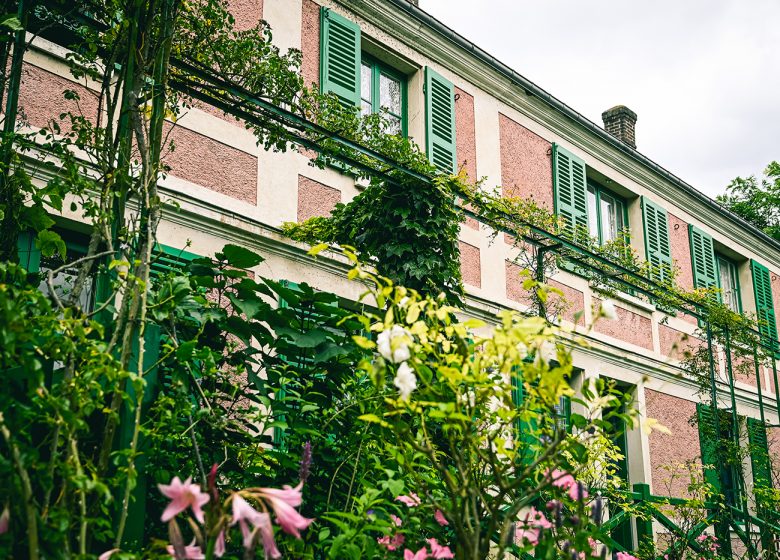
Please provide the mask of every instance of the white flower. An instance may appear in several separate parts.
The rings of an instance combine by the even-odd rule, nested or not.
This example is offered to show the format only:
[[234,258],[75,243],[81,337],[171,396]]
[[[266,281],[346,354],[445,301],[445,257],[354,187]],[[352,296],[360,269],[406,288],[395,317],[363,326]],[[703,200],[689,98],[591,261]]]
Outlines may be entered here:
[[400,363],[409,359],[411,354],[409,349],[410,335],[401,325],[393,325],[391,329],[382,331],[377,338],[377,348],[380,354],[387,360],[394,363]]
[[517,346],[516,346],[519,356],[519,360],[523,360],[528,357],[528,356],[530,352],[528,346],[522,342],[518,342]]
[[617,319],[617,312],[615,304],[612,300],[603,300],[601,304],[600,311],[599,315],[609,320],[613,320]]
[[545,340],[538,348],[536,358],[537,362],[542,361],[549,363],[557,359],[557,346],[553,341],[549,340]]
[[410,395],[417,388],[417,378],[408,363],[404,362],[398,368],[397,373],[394,379],[394,385],[398,388],[401,399],[408,400]]

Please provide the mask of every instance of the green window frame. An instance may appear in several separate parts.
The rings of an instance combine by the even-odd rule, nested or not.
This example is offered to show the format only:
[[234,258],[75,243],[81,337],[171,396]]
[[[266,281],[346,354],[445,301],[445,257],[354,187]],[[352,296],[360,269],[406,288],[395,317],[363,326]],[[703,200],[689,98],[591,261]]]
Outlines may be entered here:
[[[626,487],[629,488],[630,478],[630,473],[628,459],[629,455],[628,442],[627,425],[625,421],[622,417],[615,415],[610,415],[607,420],[611,427],[612,433],[612,442],[623,456],[622,459],[615,461],[616,475],[626,483]],[[610,534],[611,538],[627,550],[635,550],[635,545],[630,518],[626,518],[613,529]],[[613,412],[621,414],[625,413],[625,405],[621,404],[619,408],[607,409],[606,413]],[[629,387],[623,388],[621,383],[620,388],[629,392]]]
[[[716,257],[719,285],[722,293],[721,296],[722,301],[733,311],[741,314],[743,310],[738,265],[732,260],[716,252],[715,257]],[[724,281],[728,281],[728,285],[724,286]]]
[[[617,240],[621,233],[625,231],[629,226],[628,211],[628,206],[625,199],[594,181],[588,179],[586,193],[588,204],[587,219],[589,232],[592,238],[597,239],[599,245],[604,245],[605,243]],[[605,227],[603,212],[602,200],[611,202],[616,207],[616,221],[615,234],[612,239],[605,239]],[[591,199],[595,203],[591,207]]]
[[[398,133],[405,137],[408,135],[408,91],[407,76],[397,70],[392,68],[370,55],[363,53],[361,63],[361,86],[360,90],[361,104],[361,110],[364,115],[369,113],[368,108],[371,114],[377,114],[384,111],[390,117],[398,120],[399,126]],[[387,107],[382,105],[382,90],[383,78],[399,84],[400,102],[399,112],[394,112]],[[369,75],[367,81],[363,73],[367,68]],[[368,85],[368,91],[366,91],[366,85]]]
[[772,488],[772,472],[766,428],[764,423],[757,419],[753,418],[747,418],[747,426],[752,475],[755,486],[761,488]]
[[778,352],[778,333],[773,300],[773,292],[771,284],[771,277],[767,268],[756,261],[751,261],[751,268],[757,316],[759,323],[758,327],[762,338],[762,343],[777,354]]

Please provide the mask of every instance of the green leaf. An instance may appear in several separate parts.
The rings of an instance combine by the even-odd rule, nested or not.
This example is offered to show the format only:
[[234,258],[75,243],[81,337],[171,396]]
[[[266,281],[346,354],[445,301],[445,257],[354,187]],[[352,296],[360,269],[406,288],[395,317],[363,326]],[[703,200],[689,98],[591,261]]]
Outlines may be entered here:
[[22,25],[20,20],[13,14],[6,14],[0,17],[0,26],[4,27],[13,31],[21,31],[25,28]]
[[40,232],[54,225],[54,221],[45,210],[42,205],[24,207],[21,211],[20,218],[20,223],[38,232]]
[[223,247],[222,254],[228,265],[237,268],[250,268],[256,266],[264,261],[263,257],[243,247],[237,245],[229,244]]
[[64,259],[66,255],[66,247],[65,243],[58,233],[49,230],[38,231],[35,243],[44,257],[50,257],[55,254],[59,254]]

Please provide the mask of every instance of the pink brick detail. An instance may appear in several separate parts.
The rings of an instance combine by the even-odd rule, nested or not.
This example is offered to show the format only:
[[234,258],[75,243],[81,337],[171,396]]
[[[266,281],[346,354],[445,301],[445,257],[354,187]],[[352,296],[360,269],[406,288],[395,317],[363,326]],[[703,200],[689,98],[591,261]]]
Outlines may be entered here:
[[674,360],[680,360],[684,358],[685,354],[693,351],[704,343],[699,339],[667,326],[662,323],[659,328],[660,353]]
[[[778,328],[780,331],[780,276],[770,271],[770,283],[772,287],[773,299],[773,304],[775,312],[776,319],[778,322]],[[754,294],[750,293],[750,297],[754,297]]]
[[670,213],[668,213],[671,251],[674,262],[678,269],[677,282],[679,286],[687,290],[692,290],[694,286],[692,269],[690,243],[689,239],[688,224]]
[[459,241],[459,247],[461,263],[461,272],[464,283],[477,287],[481,287],[481,265],[480,250],[478,247]]
[[500,113],[499,121],[501,169],[503,190],[503,195],[507,197],[531,198],[540,206],[553,210],[553,190],[552,183],[551,144],[526,128]]
[[[96,122],[98,106],[98,97],[96,93],[81,85],[32,65],[25,63],[23,67],[19,99],[19,119],[23,116],[32,126],[44,128],[52,120],[58,123],[63,131],[70,131],[70,122],[68,118],[60,120],[58,115],[69,111],[76,115],[81,115],[92,122]],[[76,92],[80,98],[78,102],[64,99],[64,90],[71,90]]]
[[234,28],[238,31],[242,31],[250,29],[256,26],[262,18],[263,0],[227,0],[228,9],[235,19],[235,24]]
[[[750,357],[742,357],[732,355],[732,373],[735,379],[756,388],[756,378],[755,361]],[[762,389],[765,391],[769,389],[764,381],[762,379]],[[763,378],[763,371],[760,376]]]
[[[595,322],[594,329],[595,331],[644,348],[651,350],[653,349],[652,331],[652,320],[649,318],[618,306],[616,306],[617,315],[617,319],[611,320],[601,317]],[[601,301],[598,297],[593,297],[594,312],[598,312],[601,305]]]
[[[477,181],[476,158],[476,147],[474,97],[456,87],[455,91],[457,100],[455,105],[456,135],[457,168],[465,171],[471,181]],[[479,229],[479,222],[471,217],[466,217],[463,223],[473,229]]]
[[302,9],[302,67],[301,67],[304,83],[307,87],[313,84],[319,85],[320,51],[320,6],[312,0],[303,0]]
[[163,160],[170,168],[170,175],[178,177],[223,194],[251,204],[256,204],[257,192],[258,159],[252,155],[180,126],[173,127],[166,122],[165,131],[169,143],[173,142],[175,150],[171,151],[164,145]]
[[767,430],[769,454],[773,467],[773,471],[775,479],[773,486],[777,487],[777,473],[780,473],[780,428],[768,428]]
[[303,176],[298,176],[298,191],[297,218],[298,222],[302,222],[312,217],[321,216],[328,216],[334,208],[337,203],[341,201],[341,191],[318,182]]
[[[584,293],[552,279],[548,279],[547,284],[553,287],[560,289],[564,295],[562,299],[559,295],[552,294],[548,303],[548,308],[552,310],[563,307],[563,318],[568,321],[573,322],[576,314],[581,314],[578,323],[582,323],[582,312],[584,308]],[[531,301],[526,290],[521,286],[523,282],[520,276],[521,267],[507,260],[505,264],[506,286],[506,290],[507,298],[525,305],[530,305]]]
[[669,472],[662,467],[675,465],[690,461],[698,461],[700,454],[698,431],[696,427],[689,424],[689,419],[696,415],[696,403],[645,388],[646,410],[646,417],[655,419],[671,430],[670,436],[654,430],[649,437],[650,457],[652,480],[652,492],[656,495],[679,497],[688,497],[687,490],[688,480],[686,476],[680,476],[669,485]]

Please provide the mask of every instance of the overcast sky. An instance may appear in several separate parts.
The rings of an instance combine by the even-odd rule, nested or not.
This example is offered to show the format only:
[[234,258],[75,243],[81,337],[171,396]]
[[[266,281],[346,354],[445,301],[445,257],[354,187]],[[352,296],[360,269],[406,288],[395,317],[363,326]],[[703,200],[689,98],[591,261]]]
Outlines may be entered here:
[[620,103],[637,112],[637,144],[639,151],[710,196],[720,193],[734,176],[759,174],[771,160],[780,160],[780,0],[419,0],[422,8],[600,126],[602,111]]

